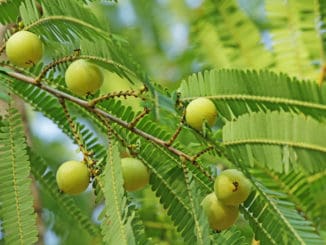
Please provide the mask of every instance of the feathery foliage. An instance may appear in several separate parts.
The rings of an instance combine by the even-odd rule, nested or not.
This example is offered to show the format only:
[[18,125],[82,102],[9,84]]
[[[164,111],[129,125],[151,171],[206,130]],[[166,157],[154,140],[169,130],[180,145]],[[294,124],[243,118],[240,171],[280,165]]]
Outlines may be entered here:
[[322,139],[326,134],[326,129],[323,124],[309,117],[299,116],[283,112],[268,112],[264,113],[260,112],[259,113],[245,114],[241,116],[235,121],[227,122],[223,128],[223,144],[229,148],[239,153],[245,165],[249,165],[254,166],[256,162],[274,170],[280,172],[287,172],[302,168],[307,172],[315,172],[322,171],[326,166],[323,160],[325,157],[326,146]]
[[29,176],[30,172],[30,168],[26,149],[26,145],[23,126],[21,117],[18,112],[14,107],[13,101],[12,101],[8,110],[7,115],[2,121],[0,131],[0,172],[1,176],[0,187],[0,204],[1,202],[0,217],[2,221],[4,240],[7,244],[34,244],[37,240],[36,216],[33,207],[33,198],[31,194],[31,180]]
[[228,120],[231,120],[246,112],[273,110],[279,110],[301,112],[316,118],[320,120],[324,120],[326,109],[325,103],[326,99],[324,95],[326,86],[319,87],[317,83],[308,81],[302,81],[289,77],[285,74],[278,74],[267,71],[261,71],[223,70],[211,70],[191,75],[188,79],[183,81],[179,89],[182,101],[189,101],[197,97],[206,97],[212,99],[215,103],[220,114]]
[[7,1],[0,1],[0,22],[1,24],[10,23],[14,23],[17,21],[17,17],[19,13],[19,7],[22,1],[24,0],[11,0]]
[[[271,55],[264,46],[261,40],[261,35],[258,29],[251,20],[247,18],[235,0],[210,0],[203,6],[203,10],[201,15],[195,22],[193,33],[194,38],[198,43],[198,52],[203,55],[205,59],[209,61],[208,65],[212,67],[235,68],[266,68],[272,65],[273,60]],[[259,55],[260,62],[255,61]],[[247,33],[251,33],[248,37]]]
[[[276,69],[283,72],[302,78],[317,79],[317,75],[319,71],[319,65],[321,61],[321,41],[320,34],[317,29],[316,12],[318,8],[316,0],[312,2],[291,0],[287,1],[276,0],[266,0],[266,6],[267,18],[269,19],[273,50],[275,55],[276,63]],[[284,28],[285,25],[289,28]]]
[[[47,117],[78,145],[91,173],[93,202],[103,209],[97,220],[96,207],[92,214],[77,206],[73,199],[58,191],[52,166],[26,146],[20,114],[11,106],[4,115],[0,114],[0,224],[0,242],[32,244],[37,241],[37,229],[32,208],[32,197],[28,175],[30,170],[43,191],[60,208],[53,215],[60,215],[60,222],[76,223],[80,231],[93,237],[92,244],[158,244],[168,236],[172,244],[251,244],[254,237],[262,244],[324,244],[326,208],[325,195],[326,180],[324,158],[326,147],[324,142],[326,109],[324,56],[325,48],[325,20],[326,6],[323,1],[265,1],[267,25],[257,25],[243,10],[239,1],[214,0],[201,2],[197,8],[192,1],[179,2],[175,1],[128,1],[129,11],[123,12],[123,3],[115,5],[109,1],[59,0],[54,4],[48,0],[0,1],[0,23],[7,25],[6,38],[14,32],[21,29],[36,33],[44,43],[45,58],[31,68],[16,68],[0,57],[0,104],[7,89]],[[214,189],[214,176],[226,167],[240,169],[254,186],[249,198],[239,207],[242,215],[234,226],[217,234],[211,228],[200,204],[204,197]],[[64,74],[70,62],[78,58],[85,59],[117,75],[130,83],[130,89],[94,103],[103,92],[81,98],[74,95],[65,84]],[[182,109],[192,100],[199,97],[206,97],[213,101],[217,108],[219,117],[215,126],[200,133],[185,125]],[[123,154],[131,154],[142,161],[150,171],[150,189],[133,193],[124,191],[120,162]],[[181,82],[179,89],[166,92],[164,87],[153,85],[159,74],[169,81],[170,75],[193,74]],[[174,22],[191,36],[175,42],[185,47],[180,53],[171,51],[165,37],[180,32],[169,25]],[[158,204],[166,213],[149,212],[141,207],[147,197],[146,190],[156,195]],[[120,100],[136,96],[141,102],[144,112],[123,105]],[[62,244],[84,243],[77,234],[76,240],[69,241],[60,236]],[[130,91],[139,84],[146,86],[148,91]],[[192,74],[202,66],[213,69]],[[179,16],[166,15],[173,7]],[[0,51],[6,50],[3,44]]]
[[99,185],[101,186],[105,200],[105,206],[101,215],[103,219],[101,228],[105,244],[136,244],[131,225],[132,219],[134,214],[128,212],[128,203],[127,198],[124,194],[122,172],[119,154],[117,144],[113,142],[110,142],[108,150],[106,167],[104,169],[102,176],[100,176]]
[[[248,212],[244,212],[244,214],[249,220],[249,222],[261,224],[258,226],[254,224],[253,229],[257,229],[255,235],[262,243],[271,244],[323,244],[324,242],[318,235],[315,228],[313,227],[311,222],[304,219],[297,211],[294,204],[290,202],[288,196],[280,190],[276,183],[264,173],[255,169],[251,169],[251,173],[254,177],[254,183],[256,191],[252,193],[250,197],[245,201],[244,206]],[[284,229],[288,232],[279,232]]]

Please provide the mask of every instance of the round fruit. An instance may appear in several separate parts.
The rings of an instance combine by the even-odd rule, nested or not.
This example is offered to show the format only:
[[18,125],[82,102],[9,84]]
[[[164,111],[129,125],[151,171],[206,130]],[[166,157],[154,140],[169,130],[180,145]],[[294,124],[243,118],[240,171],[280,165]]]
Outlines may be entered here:
[[80,59],[71,63],[67,69],[65,73],[65,81],[68,88],[74,93],[80,96],[84,96],[90,93],[95,93],[101,86],[103,82],[103,76],[101,70],[94,64],[82,59]]
[[146,166],[139,160],[135,158],[122,158],[121,160],[122,172],[124,180],[124,186],[127,191],[135,191],[140,189],[147,185],[149,182],[149,173]]
[[202,130],[202,125],[204,121],[208,121],[207,122],[209,126],[213,126],[215,124],[217,116],[217,111],[215,106],[213,102],[210,100],[206,98],[200,97],[190,102],[186,108],[186,122],[192,127],[198,130]]
[[10,62],[18,66],[23,67],[28,67],[32,66],[36,63],[42,58],[43,54],[43,46],[41,41],[39,37],[33,33],[26,31],[18,31],[9,38],[6,43],[6,54]]
[[209,194],[203,199],[203,200],[201,204],[208,219],[210,227],[216,231],[220,231],[228,228],[234,224],[237,219],[239,212],[238,206],[229,206],[225,205],[220,201],[217,198],[214,192]]
[[87,167],[84,163],[72,160],[70,161],[64,162],[59,168],[56,174],[56,179],[59,189],[65,193],[70,194],[78,194],[84,191],[88,186],[90,177],[89,172]]
[[227,205],[238,205],[243,202],[247,199],[251,191],[251,184],[249,180],[245,177],[243,173],[238,170],[234,169],[229,169],[222,172],[216,179],[214,185],[215,193],[218,199],[222,202]]

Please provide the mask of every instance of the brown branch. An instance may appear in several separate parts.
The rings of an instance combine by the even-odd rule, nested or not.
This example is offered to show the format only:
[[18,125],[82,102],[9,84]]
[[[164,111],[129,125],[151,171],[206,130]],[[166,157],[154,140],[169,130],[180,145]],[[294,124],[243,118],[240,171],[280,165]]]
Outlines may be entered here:
[[208,178],[213,179],[209,173],[201,167],[199,163],[194,160],[193,156],[187,154],[172,146],[166,145],[166,142],[135,127],[130,128],[130,123],[123,120],[98,108],[90,106],[88,102],[82,99],[78,98],[66,93],[51,87],[45,84],[40,83],[38,84],[34,78],[14,71],[9,72],[1,70],[0,71],[8,76],[27,83],[32,84],[48,92],[58,98],[62,98],[70,101],[77,104],[82,107],[94,114],[100,115],[108,120],[117,124],[123,127],[147,140],[151,141],[157,145],[161,146],[172,153],[182,158],[184,158],[190,162],[196,167],[200,169]]

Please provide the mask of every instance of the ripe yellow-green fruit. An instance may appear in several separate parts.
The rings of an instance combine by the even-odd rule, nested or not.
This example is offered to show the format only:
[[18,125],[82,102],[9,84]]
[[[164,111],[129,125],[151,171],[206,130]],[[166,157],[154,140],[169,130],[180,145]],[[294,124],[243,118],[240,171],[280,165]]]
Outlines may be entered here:
[[238,206],[229,206],[225,205],[220,201],[217,198],[214,192],[209,194],[203,199],[203,200],[201,204],[204,210],[205,214],[208,219],[209,224],[211,228],[217,231],[220,231],[228,228],[234,224],[239,214],[239,210]]
[[186,120],[187,124],[196,129],[200,131],[202,129],[202,125],[204,121],[208,121],[207,122],[209,126],[213,126],[215,124],[217,117],[217,111],[215,106],[213,102],[207,98],[201,97],[192,101],[187,105],[186,110]]
[[59,189],[65,193],[70,194],[78,194],[84,191],[85,191],[89,184],[90,174],[89,176],[89,171],[87,167],[84,163],[73,160],[65,162],[58,168],[56,175],[56,179]]
[[122,158],[121,161],[122,171],[124,182],[124,188],[128,191],[135,191],[140,189],[147,185],[149,182],[149,173],[147,167],[139,160],[135,158],[131,158],[127,157],[129,158]]
[[65,81],[68,88],[75,94],[81,96],[86,96],[84,95],[95,93],[101,86],[103,82],[103,76],[101,71],[99,67],[83,59],[79,59],[71,63],[67,69],[65,73]]
[[18,31],[9,38],[6,43],[6,54],[10,62],[18,66],[23,67],[28,67],[32,66],[36,63],[42,58],[43,54],[43,45],[39,37],[33,33],[26,31]]
[[222,172],[215,180],[214,187],[215,193],[218,199],[222,202],[227,205],[238,205],[245,201],[248,197],[251,191],[251,183],[244,175],[241,171],[234,169],[228,169]]

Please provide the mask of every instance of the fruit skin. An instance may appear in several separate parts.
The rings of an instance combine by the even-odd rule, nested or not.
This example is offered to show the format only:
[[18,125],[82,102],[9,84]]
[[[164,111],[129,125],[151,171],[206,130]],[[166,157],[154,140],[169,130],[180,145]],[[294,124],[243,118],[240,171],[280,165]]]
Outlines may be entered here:
[[246,178],[242,172],[236,169],[227,169],[220,174],[215,180],[214,186],[214,190],[217,197],[220,201],[227,205],[238,205],[245,201],[248,197],[251,191],[251,185],[250,181]]
[[68,88],[75,94],[80,96],[84,96],[90,93],[95,93],[102,86],[103,82],[103,75],[99,67],[83,59],[79,59],[71,63],[67,69],[65,73],[65,81]]
[[203,97],[200,97],[190,102],[186,108],[186,120],[187,124],[196,129],[200,131],[202,129],[202,125],[204,121],[208,121],[207,122],[209,126],[213,126],[215,124],[217,117],[217,111],[215,105],[212,101],[208,99]]
[[149,173],[147,167],[139,160],[135,158],[122,158],[121,160],[122,172],[124,180],[124,188],[128,191],[135,191],[140,189],[147,185],[149,182]]
[[203,200],[201,204],[204,210],[204,212],[208,219],[209,224],[211,228],[217,231],[220,231],[228,228],[234,224],[237,219],[239,214],[239,210],[238,206],[231,206],[225,205],[220,201],[217,198],[214,192],[209,194],[203,199]]
[[65,162],[58,168],[56,175],[56,179],[59,189],[65,193],[70,194],[78,194],[84,191],[88,186],[90,177],[89,172],[87,167],[84,163],[73,160]]
[[10,62],[16,65],[24,68],[33,66],[36,63],[42,58],[43,54],[43,46],[42,42],[38,36],[33,33],[26,31],[18,31],[9,38],[6,43],[6,54]]

